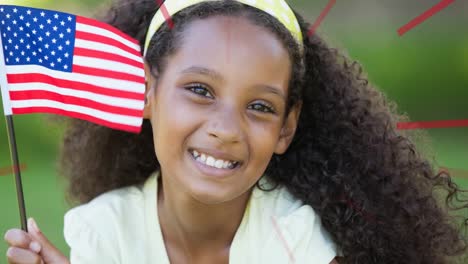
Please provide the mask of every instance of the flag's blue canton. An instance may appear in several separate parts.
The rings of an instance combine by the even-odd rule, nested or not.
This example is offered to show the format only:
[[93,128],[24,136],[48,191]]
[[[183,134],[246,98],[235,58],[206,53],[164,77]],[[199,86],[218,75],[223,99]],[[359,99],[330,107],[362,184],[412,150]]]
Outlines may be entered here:
[[3,50],[6,65],[40,65],[50,69],[71,72],[73,59],[73,53],[75,41],[76,17],[66,13],[25,7],[11,6],[0,6],[0,30],[2,41]]

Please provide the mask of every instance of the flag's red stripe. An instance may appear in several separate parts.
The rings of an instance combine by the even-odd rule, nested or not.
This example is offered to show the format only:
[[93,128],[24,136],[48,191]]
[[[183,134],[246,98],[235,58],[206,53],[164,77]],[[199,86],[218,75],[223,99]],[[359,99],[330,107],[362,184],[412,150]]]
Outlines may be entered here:
[[143,76],[138,76],[131,74],[120,72],[108,70],[97,68],[88,67],[77,65],[73,65],[73,69],[72,71],[73,73],[77,73],[95,76],[102,77],[125,80],[143,84],[145,83],[145,80]]
[[141,53],[137,50],[133,49],[118,41],[104,36],[99,35],[86,32],[76,31],[76,38],[79,39],[95,42],[97,42],[117,47],[118,48],[136,56],[141,57]]
[[8,83],[12,84],[25,83],[35,82],[44,83],[56,86],[56,87],[72,89],[91,92],[104,95],[122,98],[140,100],[144,100],[144,93],[140,93],[106,88],[82,82],[63,80],[54,78],[44,74],[7,74]]
[[126,131],[136,133],[140,133],[141,127],[126,125],[118,123],[108,121],[92,116],[85,114],[49,107],[29,107],[27,108],[12,108],[13,114],[18,114],[41,113],[49,113],[62,115],[85,120],[88,121],[112,128]]
[[94,58],[107,60],[112,61],[114,61],[126,64],[139,68],[144,68],[143,63],[144,62],[138,62],[136,61],[120,55],[107,52],[103,51],[99,51],[82,48],[76,47],[74,53],[75,56],[93,57]]
[[38,90],[32,90],[28,91],[10,91],[10,98],[12,101],[17,100],[29,100],[33,99],[48,100],[60,102],[67,104],[76,105],[90,108],[98,110],[105,112],[116,114],[137,117],[142,117],[143,113],[143,110],[138,110],[115,106],[101,103],[88,99],[65,95],[48,91]]
[[78,16],[76,16],[76,22],[78,23],[85,24],[98,27],[103,28],[114,33],[114,34],[118,35],[127,40],[137,45],[139,45],[138,41],[132,38],[116,28],[106,23],[101,22],[96,20],[84,17]]
[[422,129],[437,128],[441,128],[462,127],[467,127],[468,125],[468,119],[466,120],[457,120],[437,121],[415,122],[401,122],[397,124],[397,128],[400,129]]

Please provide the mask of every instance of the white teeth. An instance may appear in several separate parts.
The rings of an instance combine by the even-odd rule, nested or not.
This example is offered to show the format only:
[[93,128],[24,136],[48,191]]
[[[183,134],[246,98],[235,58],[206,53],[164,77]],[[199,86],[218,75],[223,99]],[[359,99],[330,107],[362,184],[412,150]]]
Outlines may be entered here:
[[224,162],[223,160],[216,160],[215,164],[214,165],[215,167],[219,169],[223,168]]
[[215,159],[213,157],[209,156],[208,155],[206,162],[206,163],[208,166],[212,166],[213,167],[215,163]]
[[220,169],[230,169],[234,168],[236,163],[238,162],[227,161],[219,159],[215,159],[214,157],[207,155],[203,153],[200,153],[194,150],[191,152],[193,156],[197,161],[206,165]]

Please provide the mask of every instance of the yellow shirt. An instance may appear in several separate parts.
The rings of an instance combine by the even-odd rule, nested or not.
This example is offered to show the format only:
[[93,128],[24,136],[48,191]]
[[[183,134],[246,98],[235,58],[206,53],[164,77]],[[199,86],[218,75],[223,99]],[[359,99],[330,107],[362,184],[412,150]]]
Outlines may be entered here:
[[[70,258],[72,264],[88,264],[92,263],[107,264],[127,263],[132,264],[169,264],[168,258],[159,224],[157,212],[157,178],[159,174],[155,173],[147,180],[143,186],[132,186],[110,191],[99,196],[90,202],[72,209],[65,215],[64,236],[71,249]],[[311,207],[292,197],[285,187],[279,187],[273,191],[266,192],[254,187],[241,223],[236,233],[230,249],[229,264],[263,263],[268,264],[302,263],[327,264],[331,262],[336,255],[336,246],[331,239],[328,233],[322,228],[319,217]],[[268,184],[266,177],[262,177],[260,183]]]

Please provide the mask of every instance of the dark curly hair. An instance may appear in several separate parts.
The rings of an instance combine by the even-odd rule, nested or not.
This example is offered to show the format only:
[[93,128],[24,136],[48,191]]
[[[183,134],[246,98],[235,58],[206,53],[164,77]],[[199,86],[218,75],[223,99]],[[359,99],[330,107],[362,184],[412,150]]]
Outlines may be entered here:
[[[340,263],[427,263],[438,264],[455,263],[467,249],[466,227],[468,219],[463,218],[462,224],[449,212],[468,208],[467,201],[458,196],[462,192],[446,173],[436,173],[430,162],[416,148],[411,136],[396,129],[396,123],[409,119],[404,115],[397,115],[395,104],[387,99],[384,94],[370,85],[363,73],[361,66],[327,45],[317,34],[307,37],[308,23],[296,12],[303,34],[305,50],[302,56],[294,39],[284,26],[268,14],[235,1],[208,1],[185,9],[172,17],[175,27],[170,29],[166,22],[152,38],[146,59],[162,73],[169,55],[177,51],[183,29],[192,21],[216,15],[241,16],[274,33],[288,51],[293,65],[288,98],[288,109],[299,103],[303,105],[296,134],[290,147],[284,155],[274,155],[266,171],[267,175],[278,185],[286,186],[290,193],[312,207],[320,216],[323,224],[343,253]],[[69,193],[71,198],[83,204],[106,191],[126,186],[143,183],[159,166],[154,150],[151,124],[146,119],[139,135],[114,130],[79,120],[68,120],[69,124],[65,134],[60,165],[62,174],[69,180]],[[112,6],[104,21],[120,29],[143,43],[150,20],[158,8],[153,0],[120,0]]]

